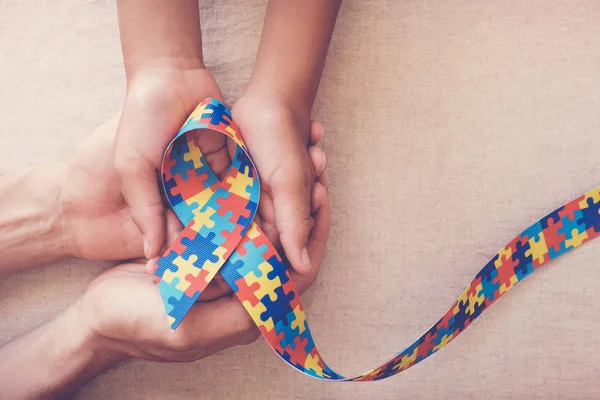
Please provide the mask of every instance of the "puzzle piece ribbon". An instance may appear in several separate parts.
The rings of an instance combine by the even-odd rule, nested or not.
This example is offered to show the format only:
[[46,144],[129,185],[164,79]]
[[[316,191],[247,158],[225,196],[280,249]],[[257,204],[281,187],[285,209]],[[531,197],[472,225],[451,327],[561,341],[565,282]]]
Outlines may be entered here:
[[[595,189],[557,209],[529,227],[498,252],[475,277],[445,314],[426,332],[412,344],[379,367],[351,378],[341,376],[328,367],[315,346],[298,294],[281,258],[273,246],[253,220],[258,207],[260,188],[259,177],[229,110],[216,99],[206,99],[195,110],[167,148],[162,163],[163,186],[169,201],[185,228],[159,261],[155,273],[158,285],[172,329],[176,329],[185,315],[216,274],[220,273],[254,321],[269,344],[282,359],[296,369],[319,379],[337,381],[369,381],[387,378],[411,367],[439,350],[455,338],[501,296],[542,265],[600,234],[600,188]],[[236,142],[236,150],[232,164],[223,181],[217,178],[206,163],[191,131],[202,128],[211,129],[226,135]]]

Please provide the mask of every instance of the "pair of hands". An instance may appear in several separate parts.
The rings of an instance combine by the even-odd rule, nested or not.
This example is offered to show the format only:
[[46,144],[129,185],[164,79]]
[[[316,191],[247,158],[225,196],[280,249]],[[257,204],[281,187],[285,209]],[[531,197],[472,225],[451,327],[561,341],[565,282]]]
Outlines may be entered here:
[[[158,189],[156,174],[165,147],[196,105],[206,97],[222,98],[214,79],[206,69],[184,71],[156,70],[139,75],[131,82],[115,140],[116,119],[99,128],[75,153],[69,165],[60,198],[63,226],[72,254],[89,259],[124,259],[156,255],[173,241],[182,228],[172,210],[166,211]],[[297,112],[289,101],[277,93],[262,88],[251,88],[233,108],[234,117],[239,125],[261,175],[262,189],[259,212],[261,226],[275,245],[281,244],[295,269],[291,273],[300,293],[304,292],[316,278],[323,256],[329,230],[330,201],[324,176],[325,156],[316,144],[323,136],[322,125]],[[141,261],[124,264],[109,270],[96,279],[75,306],[81,328],[94,345],[123,358],[141,358],[162,361],[188,361],[198,359],[230,346],[249,343],[259,336],[258,330],[222,280],[215,279],[174,334],[165,319],[162,302],[151,273],[151,266]],[[208,131],[199,133],[199,143],[212,169],[218,175],[225,172],[231,162],[225,136]],[[143,243],[144,236],[149,240],[145,250]],[[305,246],[308,260],[302,254]]]
[[[276,246],[282,246],[289,261],[297,272],[307,272],[311,266],[307,250],[308,236],[313,223],[310,213],[325,201],[326,191],[322,183],[314,179],[325,171],[325,154],[316,146],[308,147],[309,142],[318,142],[324,133],[320,123],[310,123],[309,110],[295,106],[291,100],[279,92],[264,87],[250,86],[245,95],[234,105],[232,112],[261,175],[261,198],[259,212],[262,228]],[[203,68],[184,70],[176,68],[164,67],[138,71],[129,82],[128,92],[115,143],[115,165],[121,179],[124,195],[131,210],[133,219],[143,235],[144,253],[149,260],[159,255],[166,236],[164,206],[158,189],[156,174],[166,146],[197,104],[205,98],[212,97],[223,101],[223,97],[211,73]],[[229,166],[233,148],[224,135],[213,132],[202,132],[198,141],[213,171],[219,176]],[[310,141],[310,131],[314,133]]]

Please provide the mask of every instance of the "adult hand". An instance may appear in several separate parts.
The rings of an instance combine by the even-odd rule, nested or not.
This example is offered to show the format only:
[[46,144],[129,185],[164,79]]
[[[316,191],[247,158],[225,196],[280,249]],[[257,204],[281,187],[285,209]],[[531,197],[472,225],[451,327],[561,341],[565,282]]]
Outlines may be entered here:
[[[164,307],[153,277],[149,275],[143,264],[130,263],[113,268],[101,275],[93,281],[77,305],[79,318],[99,344],[109,352],[118,354],[125,358],[130,357],[159,361],[178,362],[190,361],[205,357],[224,348],[252,342],[259,336],[258,331],[242,306],[235,297],[222,297],[214,301],[195,304],[176,331],[172,332],[164,312]],[[330,226],[330,197],[326,194],[326,199],[315,215],[315,224],[308,241],[308,250],[313,265],[320,265],[324,254]],[[307,274],[298,274],[292,270],[292,277],[300,294],[304,292],[316,278],[316,269]]]

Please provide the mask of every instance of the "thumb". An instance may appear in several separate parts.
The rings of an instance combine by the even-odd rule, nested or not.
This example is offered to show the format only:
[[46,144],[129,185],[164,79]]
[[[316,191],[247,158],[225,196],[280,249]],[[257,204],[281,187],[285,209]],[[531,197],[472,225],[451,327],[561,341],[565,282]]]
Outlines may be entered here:
[[117,164],[117,169],[120,175],[124,197],[130,208],[133,221],[138,227],[143,237],[144,243],[144,253],[147,258],[152,258],[158,255],[164,243],[164,231],[165,225],[164,208],[158,187],[155,169],[152,165],[142,159],[132,159],[124,164]]
[[311,267],[307,246],[308,236],[313,224],[313,219],[310,213],[310,205],[312,185],[301,169],[293,169],[282,181],[272,183],[272,193],[275,212],[276,227],[279,232],[281,244],[289,261],[294,269],[300,273],[308,272]]

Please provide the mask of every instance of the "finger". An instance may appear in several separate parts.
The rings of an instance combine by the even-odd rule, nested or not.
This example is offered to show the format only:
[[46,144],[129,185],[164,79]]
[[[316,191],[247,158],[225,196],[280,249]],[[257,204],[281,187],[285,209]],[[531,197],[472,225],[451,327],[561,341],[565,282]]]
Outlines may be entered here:
[[320,142],[323,138],[324,134],[324,127],[321,122],[313,120],[311,121],[310,132],[310,143],[311,145],[315,145]]
[[[317,276],[321,266],[325,252],[330,229],[331,196],[327,190],[325,200],[315,215],[314,226],[310,233],[307,246],[312,268],[308,273],[300,274],[294,271],[290,271],[294,282],[300,294],[304,292],[313,283]],[[323,184],[324,188],[327,189],[326,184]]]
[[221,178],[231,164],[231,160],[228,153],[227,144],[227,137],[221,133],[210,129],[200,129],[195,132],[195,143],[200,148],[203,157],[214,174]]
[[145,166],[133,167],[128,167],[125,169],[121,169],[121,178],[123,193],[126,200],[131,210],[132,218],[138,227],[144,239],[144,252],[147,258],[152,258],[158,254],[162,246],[165,236],[164,231],[165,223],[163,202],[158,189],[154,168],[146,164]]
[[327,192],[326,188],[322,183],[317,181],[313,186],[311,197],[311,213],[315,213],[324,202],[326,200]]
[[184,340],[187,348],[200,347],[208,350],[209,354],[232,346],[251,343],[259,336],[259,331],[237,298],[229,297],[223,297],[211,302],[197,303],[192,307],[179,327],[173,334],[175,340]]
[[154,272],[158,266],[158,261],[160,257],[154,257],[156,258],[150,259],[148,260],[145,265],[145,268],[144,268],[147,273],[152,275],[155,273]]
[[173,210],[166,210],[165,214],[166,218],[166,233],[167,231],[166,240],[166,247],[169,247],[171,243],[173,243],[177,237],[181,232],[185,228]]
[[209,284],[205,290],[199,297],[197,301],[202,302],[212,301],[219,298],[230,295],[232,294],[232,290],[222,278],[217,274]]
[[[167,109],[174,106],[158,101],[152,100],[155,96],[142,96],[138,94],[126,98],[126,106],[121,116],[115,141],[115,167],[120,178],[123,194],[131,210],[131,215],[144,239],[144,252],[147,258],[152,258],[158,255],[163,244],[165,236],[165,227],[164,208],[158,185],[157,176],[163,152],[179,122],[185,120],[185,115],[179,115],[179,111]],[[159,109],[164,112],[157,114],[151,124],[148,119],[138,117],[145,112],[151,112]],[[157,130],[157,126],[164,129]]]
[[276,248],[281,247],[279,232],[277,229],[275,211],[272,198],[270,193],[265,191],[261,193],[260,203],[259,204],[258,213],[256,213],[254,221],[259,225],[267,237]]
[[317,146],[309,146],[308,149],[308,153],[314,168],[317,177],[321,175],[325,171],[326,167],[326,162],[327,162],[325,154],[321,148]]
[[306,245],[309,233],[313,222],[310,213],[310,200],[312,189],[312,182],[308,186],[304,178],[302,171],[297,170],[287,174],[284,180],[274,183],[272,188],[276,219],[277,228],[280,234],[280,238],[281,244],[293,268],[300,273],[310,271],[311,264]]

